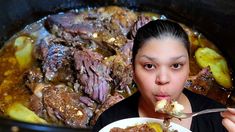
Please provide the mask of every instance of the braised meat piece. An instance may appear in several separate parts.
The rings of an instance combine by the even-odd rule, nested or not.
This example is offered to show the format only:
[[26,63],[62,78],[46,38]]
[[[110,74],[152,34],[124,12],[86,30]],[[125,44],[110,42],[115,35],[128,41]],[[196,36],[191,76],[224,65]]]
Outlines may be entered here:
[[198,73],[198,74],[194,76],[190,76],[188,80],[186,82],[184,86],[185,88],[189,88],[188,89],[193,91],[193,92],[205,95],[207,95],[208,90],[211,88],[213,88],[214,78],[212,77],[212,73],[210,72],[210,68],[208,67],[203,69]]
[[116,30],[120,32],[125,36],[126,36],[132,26],[137,19],[137,15],[133,11],[123,8],[115,6],[110,6],[106,7],[102,7],[97,10],[98,13],[101,14],[102,17],[100,18],[106,18],[102,20],[109,20],[108,23],[111,23],[111,27],[110,25],[109,28],[112,28],[113,31],[117,31]]
[[82,103],[81,103],[79,99],[81,97],[76,93],[75,93],[69,88],[64,85],[57,85],[43,90],[43,99],[42,97],[44,108],[46,109],[47,115],[52,120],[55,122],[58,121],[62,122],[67,125],[73,127],[83,128],[88,127],[88,125],[89,121],[93,114],[93,113],[87,106]]
[[73,82],[73,78],[72,74],[73,72],[71,69],[71,51],[69,48],[62,45],[55,44],[50,46],[49,45],[48,53],[46,57],[43,61],[43,71],[45,74],[45,78],[50,81],[57,82],[66,82],[68,81]]
[[38,46],[37,49],[38,52],[39,50],[38,57],[40,59],[42,59],[42,69],[45,76],[46,81],[57,82],[73,82],[73,73],[71,63],[72,65],[72,52],[71,48],[59,44],[55,44],[51,42],[42,41]]
[[99,8],[97,11],[100,15],[99,19],[97,19],[102,21],[102,26],[103,28],[97,34],[98,37],[95,38],[96,41],[100,42],[107,47],[109,47],[115,50],[118,50],[126,44],[128,40],[127,40],[126,36],[132,26],[137,19],[137,15],[134,12],[127,9],[114,6],[111,6],[107,7]]
[[34,55],[36,59],[41,60],[42,60],[47,57],[48,51],[49,51],[49,47],[54,44],[63,45],[67,46],[66,45],[66,43],[69,43],[63,39],[57,37],[53,35],[49,35],[47,36],[37,43],[36,43],[34,51]]
[[92,37],[92,35],[95,29],[97,29],[98,24],[93,23],[92,19],[94,19],[93,16],[96,16],[88,12],[86,13],[67,12],[67,13],[62,14],[52,15],[47,18],[45,22],[45,25],[51,33],[70,42],[73,41],[82,41],[82,38],[85,38],[84,39]]
[[[110,6],[108,7],[104,7],[80,13],[81,12],[73,12],[71,11],[66,13],[54,15],[49,16],[45,21],[45,25],[53,34],[57,34],[58,36],[62,37],[66,34],[63,33],[69,33],[71,36],[71,38],[77,35],[83,35],[81,36],[91,37],[96,29],[98,32],[101,28],[101,30],[105,28],[109,30],[115,30],[122,33],[124,35],[126,35],[129,31],[132,25],[133,25],[137,18],[137,16],[133,11],[115,6]],[[108,25],[105,24],[110,23],[111,25],[106,26]]]
[[34,86],[29,89],[33,92],[33,93],[30,98],[29,107],[32,111],[33,111],[38,115],[41,117],[45,117],[44,112],[45,114],[45,110],[43,104],[42,98],[44,93],[43,94],[44,89],[46,89],[52,87],[50,84],[48,84],[36,82],[37,83],[32,83],[35,84],[30,86]]
[[102,53],[112,50],[119,50],[120,47],[124,46],[127,42],[126,35],[136,20],[137,16],[134,12],[127,9],[122,8],[114,6],[110,6],[112,7],[107,7],[95,9],[91,11],[85,12],[68,12],[63,14],[53,15],[48,17],[45,22],[45,25],[51,33],[57,36],[66,40],[68,45],[77,45],[74,42],[85,45],[90,48],[98,48],[105,51]]
[[119,51],[120,51],[120,55],[121,54],[124,61],[127,65],[132,64],[131,60],[132,56],[133,41],[134,40],[127,40],[127,43],[123,46],[121,47]]
[[77,78],[80,83],[81,86],[80,86],[83,91],[92,99],[98,102],[103,102],[105,101],[107,96],[110,92],[109,80],[110,82],[111,80],[111,79],[109,75],[110,71],[110,68],[105,65],[101,62],[102,56],[97,53],[93,52],[89,50],[86,50],[82,51],[78,50],[74,52],[75,67],[77,71]]
[[42,83],[43,81],[43,74],[40,69],[41,68],[33,68],[25,72],[23,78],[26,86],[32,90],[30,91],[36,91],[34,90],[36,86],[38,83]]
[[151,18],[146,16],[141,15],[137,17],[139,18],[137,20],[133,25],[128,35],[128,38],[133,40],[137,32],[137,30],[152,20]]
[[107,109],[120,101],[124,99],[124,97],[120,94],[116,92],[115,91],[114,95],[110,95],[103,104],[102,104],[95,110],[94,114],[95,114],[91,120],[90,124],[92,125],[96,125],[95,124],[99,116]]
[[42,99],[43,98],[39,97],[38,96],[33,94],[30,98],[29,105],[29,109],[30,109],[36,113],[39,117],[43,117],[44,119],[45,114],[44,116],[45,110],[43,104]]
[[133,75],[132,65],[125,62],[123,57],[122,56],[117,54],[118,55],[112,56],[104,60],[104,63],[110,67],[111,67],[111,76],[113,80],[112,82],[115,89],[121,90],[125,89],[127,93],[129,93],[131,85],[132,85]]
[[155,132],[154,128],[149,127],[147,124],[139,124],[141,125],[132,126],[125,128],[121,128],[115,127],[110,130],[110,132]]
[[93,100],[90,98],[86,96],[80,96],[80,98],[79,98],[81,102],[85,104],[85,105],[93,110],[95,110],[97,106],[97,103]]
[[44,84],[44,88],[42,90],[42,95],[41,97],[35,96],[37,95],[32,95],[30,99],[29,108],[35,112],[35,113],[41,117],[52,123],[63,124],[71,127],[75,127],[77,128],[84,127],[82,128],[88,127],[88,126],[90,119],[93,115],[93,111],[83,103],[80,100],[80,95],[76,93],[70,88],[62,84],[60,85],[49,85]]

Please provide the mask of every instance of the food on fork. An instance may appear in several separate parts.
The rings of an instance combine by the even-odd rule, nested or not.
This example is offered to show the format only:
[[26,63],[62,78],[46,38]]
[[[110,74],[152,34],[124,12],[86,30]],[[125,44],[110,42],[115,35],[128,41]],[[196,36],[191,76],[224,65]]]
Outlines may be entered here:
[[180,104],[176,101],[163,99],[164,100],[157,101],[156,105],[155,106],[155,111],[158,112],[165,114],[167,115],[164,117],[163,126],[163,132],[168,132],[170,127],[170,120],[172,117],[176,117],[181,115],[183,114],[184,106]]
[[176,101],[171,100],[169,101],[165,99],[158,101],[157,102],[155,106],[155,111],[158,112],[170,115],[179,115],[183,113],[184,107],[184,106],[180,104]]

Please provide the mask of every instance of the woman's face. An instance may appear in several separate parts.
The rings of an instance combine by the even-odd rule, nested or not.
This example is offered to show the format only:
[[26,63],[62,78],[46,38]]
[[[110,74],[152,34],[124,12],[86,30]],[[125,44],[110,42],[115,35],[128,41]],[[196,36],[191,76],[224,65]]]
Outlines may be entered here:
[[184,84],[188,77],[189,71],[189,60],[188,53],[182,42],[180,40],[170,37],[163,37],[165,38],[157,39],[153,38],[145,42],[145,44],[139,49],[134,62],[134,79],[140,91],[145,103],[153,106],[159,100],[166,99],[168,100],[173,99],[177,100],[181,94]]

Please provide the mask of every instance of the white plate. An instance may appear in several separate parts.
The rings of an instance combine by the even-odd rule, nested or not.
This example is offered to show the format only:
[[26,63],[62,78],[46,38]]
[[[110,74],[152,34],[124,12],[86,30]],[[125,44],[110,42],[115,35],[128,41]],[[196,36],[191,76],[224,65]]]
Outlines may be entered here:
[[[100,130],[99,132],[109,132],[112,128],[117,127],[121,128],[125,128],[127,127],[136,125],[150,122],[155,122],[161,124],[163,123],[163,120],[159,119],[151,118],[138,117],[134,118],[130,118],[119,120],[109,124]],[[191,132],[190,130],[183,127],[177,124],[171,122],[170,125],[170,130],[178,130],[178,132]]]

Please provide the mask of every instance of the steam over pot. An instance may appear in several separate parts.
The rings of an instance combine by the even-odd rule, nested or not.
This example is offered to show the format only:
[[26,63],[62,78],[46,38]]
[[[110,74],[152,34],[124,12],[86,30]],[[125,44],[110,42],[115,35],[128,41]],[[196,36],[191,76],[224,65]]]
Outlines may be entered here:
[[[0,48],[3,46],[4,42],[10,38],[14,34],[19,31],[28,24],[36,21],[49,14],[52,14],[71,9],[79,9],[85,7],[96,7],[110,5],[117,5],[127,7],[131,9],[135,9],[141,11],[152,11],[158,13],[163,14],[172,19],[185,24],[189,26],[194,28],[202,33],[210,40],[215,43],[218,48],[222,51],[223,55],[227,58],[228,62],[234,70],[235,64],[235,56],[233,52],[235,51],[235,1],[231,0],[206,0],[202,1],[194,0],[138,0],[135,1],[131,0],[65,0],[0,0]],[[12,128],[12,126],[18,126],[20,130],[27,131],[35,130],[50,131],[75,131],[75,129],[71,129],[55,127],[51,127],[26,123],[19,122],[6,119],[0,117],[0,125],[1,123],[0,131],[10,131]],[[89,131],[89,129],[76,129],[76,131]]]

